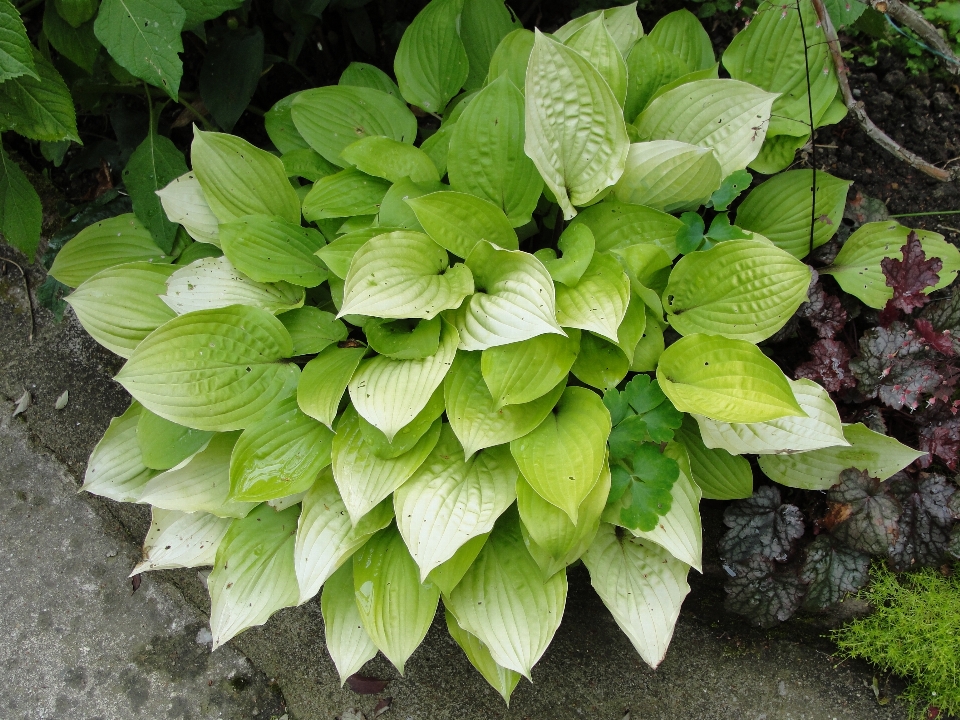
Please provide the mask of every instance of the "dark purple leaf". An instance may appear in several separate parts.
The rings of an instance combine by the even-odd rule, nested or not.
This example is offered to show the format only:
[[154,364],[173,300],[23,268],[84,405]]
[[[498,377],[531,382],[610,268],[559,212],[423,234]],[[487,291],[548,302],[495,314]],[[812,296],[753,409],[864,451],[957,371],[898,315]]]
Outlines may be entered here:
[[930,321],[924,318],[917,318],[914,323],[915,330],[920,334],[926,344],[931,348],[945,355],[950,356],[955,355],[954,340],[951,329],[947,329],[941,333],[937,332]]
[[800,511],[795,505],[781,504],[780,492],[774,486],[760,486],[751,498],[730,503],[724,514],[724,523],[729,529],[721,538],[718,547],[721,556],[725,561],[735,563],[742,562],[753,556],[760,556],[781,562],[785,562],[795,542],[804,534],[804,522]]
[[903,510],[898,522],[899,536],[889,555],[892,567],[899,572],[918,566],[936,566],[940,564],[946,552],[954,519],[949,504],[957,489],[941,475],[923,473],[918,480],[914,480],[903,473],[899,473],[888,481],[891,492],[900,500]]
[[850,356],[846,346],[837,340],[822,339],[812,345],[810,349],[813,359],[797,366],[794,377],[811,379],[819,383],[829,392],[836,393],[856,386],[856,381],[849,366]]
[[834,537],[860,552],[884,556],[896,542],[898,535],[897,519],[902,511],[900,503],[887,492],[887,487],[878,480],[871,477],[865,472],[852,468],[841,472],[839,484],[828,491],[827,499],[830,504],[829,516],[837,520],[830,528]]
[[930,454],[925,458],[921,458],[920,465],[926,467],[930,466],[934,456],[938,457],[952,470],[956,470],[960,451],[960,418],[951,418],[934,424],[925,425],[921,428],[919,436],[919,449]]
[[761,628],[769,628],[790,618],[800,607],[806,591],[806,586],[793,568],[781,566],[771,560],[758,556],[754,556],[747,561],[724,566],[732,576],[725,585],[726,596],[725,609],[745,616]]
[[134,593],[138,590],[141,584],[142,577],[139,573],[131,577],[131,581],[132,591]]
[[[817,332],[820,338],[832,339],[841,331],[847,321],[847,312],[842,306],[838,298],[825,292],[817,279],[813,280],[808,295],[808,301],[800,306],[796,314],[806,319]],[[814,278],[816,278],[816,274],[814,270]]]
[[351,690],[358,694],[377,694],[383,691],[390,681],[356,674],[347,678],[346,683]]
[[893,288],[893,296],[888,302],[888,307],[894,307],[908,313],[927,304],[928,298],[924,292],[927,288],[935,286],[939,281],[939,273],[942,268],[942,261],[935,257],[927,259],[916,232],[911,231],[902,249],[904,259],[886,258],[881,259],[881,268],[885,276],[887,286]]
[[858,591],[869,579],[870,555],[853,549],[826,534],[821,534],[807,547],[804,561],[799,574],[800,579],[810,586],[803,604],[806,609],[821,609],[841,601],[846,594]]

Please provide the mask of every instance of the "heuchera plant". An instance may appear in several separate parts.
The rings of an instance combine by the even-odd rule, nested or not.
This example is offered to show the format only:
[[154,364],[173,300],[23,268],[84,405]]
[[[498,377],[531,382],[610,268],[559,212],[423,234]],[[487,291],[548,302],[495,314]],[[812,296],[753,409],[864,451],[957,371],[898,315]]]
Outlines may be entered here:
[[[442,597],[451,636],[505,700],[545,651],[564,614],[567,566],[582,559],[601,598],[645,661],[655,667],[664,657],[693,568],[701,569],[700,499],[744,498],[752,493],[751,454],[771,480],[791,487],[827,489],[852,465],[885,479],[922,455],[860,424],[844,426],[825,388],[810,379],[790,380],[756,345],[781,329],[807,299],[813,273],[800,259],[833,237],[849,183],[817,172],[815,209],[812,171],[788,170],[753,188],[730,218],[728,209],[757,172],[781,171],[810,134],[800,14],[788,7],[762,11],[725,51],[723,80],[708,36],[690,12],[671,13],[645,36],[633,4],[577,18],[551,35],[522,29],[495,0],[433,0],[405,31],[394,65],[398,84],[378,70],[348,68],[339,85],[300,92],[279,102],[265,118],[277,155],[229,135],[196,131],[190,170],[159,192],[167,217],[189,233],[176,260],[129,214],[92,225],[63,247],[50,273],[76,291],[67,299],[91,336],[128,360],[116,378],[136,401],[113,422],[91,457],[84,486],[89,492],[154,508],[141,570],[209,564],[214,647],[279,610],[320,596],[328,648],[343,679],[380,651],[400,669],[425,637]],[[883,258],[898,258],[904,230],[890,222],[851,238],[829,271],[850,293],[886,302]],[[837,83],[809,5],[804,3],[815,124],[838,121]],[[941,285],[960,271],[960,253],[931,233],[920,238],[928,257],[939,257]],[[780,505],[771,492],[761,522]]]

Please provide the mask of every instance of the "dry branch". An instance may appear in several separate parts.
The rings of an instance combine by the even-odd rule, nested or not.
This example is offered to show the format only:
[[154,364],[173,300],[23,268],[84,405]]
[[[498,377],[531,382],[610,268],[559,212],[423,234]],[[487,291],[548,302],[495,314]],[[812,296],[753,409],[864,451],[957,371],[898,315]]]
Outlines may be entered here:
[[922,41],[942,55],[948,72],[960,76],[960,60],[954,54],[950,45],[940,34],[935,26],[927,20],[921,13],[897,0],[869,0],[870,6],[877,11],[888,15],[892,19],[914,31]]

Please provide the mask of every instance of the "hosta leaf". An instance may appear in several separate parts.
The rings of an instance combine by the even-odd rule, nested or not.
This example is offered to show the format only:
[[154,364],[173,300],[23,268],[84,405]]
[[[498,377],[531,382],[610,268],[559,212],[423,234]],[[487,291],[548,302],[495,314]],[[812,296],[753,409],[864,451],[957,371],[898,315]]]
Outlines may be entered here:
[[390,227],[373,227],[355,231],[340,236],[317,251],[317,254],[334,275],[342,279],[346,277],[352,259],[358,250],[369,240],[374,237],[401,229]]
[[331,313],[308,306],[285,312],[278,317],[290,334],[293,341],[293,356],[318,353],[333,344],[346,339],[348,332],[346,326]]
[[677,443],[669,443],[664,450],[664,455],[677,461],[680,467],[680,475],[671,488],[671,502],[669,511],[658,519],[653,531],[631,530],[634,535],[656,543],[665,549],[680,561],[702,572],[702,534],[699,503],[702,495],[700,488],[691,478],[690,464],[684,447]]
[[579,380],[586,384],[601,390],[607,390],[613,388],[623,380],[630,369],[630,360],[617,345],[588,332],[581,335],[580,349],[571,371]]
[[618,180],[624,168],[629,142],[617,99],[601,75],[583,56],[538,32],[526,75],[525,153],[534,161],[547,186],[558,200],[568,221],[576,215],[575,205],[584,205]]
[[311,147],[300,134],[293,120],[292,113],[292,104],[294,100],[300,93],[293,93],[276,102],[264,115],[264,126],[268,136],[279,152],[285,153],[298,149],[307,149]]
[[625,316],[630,299],[630,281],[617,259],[611,255],[596,253],[593,257],[586,271],[577,284],[571,287],[560,285],[556,288],[557,321],[563,326],[592,331],[614,342],[618,342],[618,329]]
[[439,349],[442,320],[438,316],[430,320],[417,320],[409,319],[387,320],[373,318],[366,321],[364,325],[364,333],[370,347],[379,354],[395,359],[404,360],[425,358],[435,354]]
[[323,264],[314,253],[327,243],[319,232],[281,218],[261,215],[249,215],[220,226],[220,242],[225,255],[236,269],[255,281],[267,283],[285,281],[298,286],[314,287],[326,280],[328,274]]
[[270,314],[258,308],[238,305],[220,309],[196,311],[170,320],[148,336],[137,348],[115,379],[146,407],[158,415],[179,424],[203,430],[225,431],[243,428],[259,419],[269,405],[293,392],[300,374],[297,365],[279,362],[292,354],[292,342],[283,325]]
[[376,456],[364,439],[359,424],[359,416],[351,405],[343,414],[337,424],[337,433],[333,441],[332,458],[333,474],[344,503],[352,521],[356,524],[381,501],[409,479],[426,458],[436,444],[440,434],[441,423],[439,417],[411,450],[395,458],[385,459]]
[[558,40],[565,43],[584,27],[592,23],[598,18],[602,17],[605,26],[621,54],[625,57],[643,33],[642,25],[637,15],[637,2],[621,6],[616,6],[603,10],[596,10],[575,18],[561,27],[554,33],[554,37]]
[[350,397],[359,414],[385,434],[388,441],[392,441],[398,431],[413,420],[427,404],[436,388],[440,386],[456,355],[458,338],[456,330],[448,323],[444,322],[438,352],[430,357],[414,360],[396,360],[382,356],[374,357],[362,363],[350,381],[349,386]]
[[444,596],[448,596],[460,581],[475,560],[489,536],[489,532],[470,539],[457,550],[451,558],[447,560],[430,572],[428,580],[436,584]]
[[40,80],[36,73],[32,49],[22,20],[19,13],[9,0],[1,0],[0,5],[0,83],[25,74]]
[[748,461],[721,448],[709,448],[705,446],[696,423],[689,416],[685,416],[682,426],[675,433],[675,437],[685,448],[690,461],[692,479],[699,486],[703,498],[714,500],[729,500],[749,497],[752,493],[753,483],[752,471]]
[[704,69],[714,64],[715,58],[710,39],[700,22],[690,11],[684,9],[667,14],[659,20],[648,36],[650,40],[667,53],[678,56],[691,71]]
[[325,644],[334,662],[341,680],[341,686],[367,662],[376,656],[377,648],[363,627],[356,599],[356,592],[354,588],[353,567],[352,562],[343,565],[331,575],[324,585],[321,597],[321,610],[323,619]]
[[94,32],[114,60],[133,75],[163,90],[176,101],[183,69],[179,55],[183,50],[181,35],[187,12],[174,0],[102,0],[94,25]]
[[[610,489],[610,467],[605,463],[598,480],[579,506],[577,523],[572,523],[566,513],[542,498],[521,475],[516,482],[517,504],[528,548],[540,567],[545,580],[578,559],[588,549],[596,535]],[[538,556],[545,553],[544,559]]]
[[748,167],[757,172],[768,175],[773,175],[787,169],[793,162],[797,151],[810,141],[810,134],[800,137],[781,135],[766,138],[757,157],[749,163]]
[[193,172],[189,172],[175,179],[157,192],[166,215],[171,222],[181,224],[191,237],[200,242],[206,242],[219,246],[219,235],[218,220],[206,200],[202,187]]
[[689,568],[653,542],[621,533],[615,526],[604,523],[600,527],[596,539],[582,559],[590,572],[592,585],[645,662],[655,669],[663,659],[670,642],[683,600],[689,591],[686,579]]
[[580,333],[571,332],[568,337],[551,334],[538,336],[521,342],[485,349],[481,356],[481,368],[484,381],[495,402],[496,411],[504,406],[528,403],[550,392],[566,377],[579,352]]
[[388,181],[368,175],[353,168],[349,168],[323,178],[316,182],[303,201],[303,214],[306,219],[313,221],[329,218],[350,217],[361,215],[372,215],[378,212],[385,195],[390,186]]
[[258,307],[274,314],[303,306],[305,289],[285,282],[275,283],[254,282],[236,269],[226,257],[200,259],[186,266],[180,267],[168,277],[166,294],[161,296],[161,300],[180,315],[194,311],[221,308],[236,305]]
[[52,63],[36,50],[32,50],[35,69],[39,79],[34,78],[33,73],[18,76],[0,83],[0,126],[7,130],[13,130],[29,139],[53,142],[63,140],[72,140],[80,143],[76,122],[76,115],[69,89]]
[[[455,190],[472,194],[491,202],[503,211],[512,226],[519,226],[528,223],[542,191],[542,181],[533,162],[524,152],[524,101],[522,93],[507,77],[501,77],[493,81],[472,100],[453,127],[447,164],[451,187]],[[495,238],[486,237],[489,241],[500,244]]]
[[569,225],[562,233],[556,245],[562,254],[558,259],[551,249],[544,251],[551,256],[541,259],[554,281],[572,287],[576,286],[590,265],[595,253],[596,241],[588,225],[581,223]]
[[468,78],[469,70],[468,56],[459,34],[460,15],[464,0],[432,0],[416,17],[403,34],[394,60],[394,69],[402,95],[409,102],[429,112],[439,113],[458,92]]
[[310,146],[331,163],[343,167],[347,163],[339,156],[345,148],[358,139],[369,136],[383,136],[399,141],[412,144],[416,137],[417,120],[401,99],[375,88],[340,86],[315,88],[299,93],[291,103],[291,116],[297,130]]
[[796,401],[787,379],[779,368],[752,343],[716,336],[693,334],[680,339],[663,352],[656,372],[660,387],[678,410],[702,415],[724,422],[760,422],[785,417],[804,417],[805,413]]
[[714,151],[708,148],[670,140],[630,144],[625,170],[614,189],[614,194],[620,201],[670,211],[702,204],[722,183],[721,167]]
[[838,92],[838,82],[817,14],[811,2],[798,2],[785,16],[779,7],[761,7],[744,30],[737,34],[723,54],[723,63],[731,77],[780,94],[774,105],[768,131],[772,135],[806,136],[810,131],[810,106],[815,122],[825,112]]
[[661,211],[639,205],[624,203],[613,199],[609,199],[583,210],[569,227],[582,223],[589,227],[595,238],[597,252],[604,252],[637,244],[653,244],[667,252],[670,258],[675,258],[678,253],[675,244],[676,232],[684,225],[679,219]]
[[695,415],[705,445],[710,448],[721,448],[736,455],[753,454],[775,454],[814,450],[827,447],[847,445],[838,412],[828,393],[818,384],[807,378],[789,382],[798,403],[808,417],[785,417],[761,423],[736,423],[730,424]]
[[375,66],[360,62],[351,62],[339,77],[338,85],[342,86],[363,87],[374,88],[398,98],[401,98],[398,86],[388,75]]
[[165,215],[157,192],[184,174],[187,170],[183,155],[170,139],[158,134],[151,128],[147,136],[132,154],[123,171],[124,184],[131,197],[134,211],[143,224],[148,228],[160,247],[167,252],[172,249],[177,228]]
[[483,350],[491,347],[518,342],[549,333],[564,334],[556,320],[556,301],[552,278],[539,260],[526,252],[500,249],[485,240],[477,244],[466,260],[467,265],[473,273],[476,292],[454,312],[449,314],[459,333],[460,348],[464,350]]
[[666,85],[691,72],[691,69],[679,55],[660,48],[650,37],[650,35],[639,39],[626,58],[628,69],[628,86],[624,114],[628,122],[633,122],[639,114],[649,103],[655,93]]
[[444,394],[448,420],[464,448],[464,455],[468,458],[480,449],[507,443],[528,433],[538,426],[556,405],[566,383],[565,375],[550,391],[527,403],[507,405],[499,408],[483,379],[481,353],[460,351],[444,381]]
[[0,230],[7,243],[18,249],[32,260],[39,244],[43,218],[43,207],[39,196],[22,170],[0,144]]
[[408,200],[424,230],[441,246],[458,257],[466,258],[483,239],[507,250],[518,248],[518,239],[509,221],[500,209],[491,202],[467,193],[440,191]]
[[342,150],[340,156],[342,160],[366,174],[386,179],[393,184],[407,177],[414,182],[438,182],[440,178],[437,169],[428,155],[422,150],[404,142],[383,136],[368,136],[355,141]]
[[635,121],[641,140],[674,140],[715,149],[721,167],[721,178],[746,167],[758,154],[764,139],[772,105],[777,96],[743,82],[727,79],[710,79],[685,83],[665,93],[651,102]]
[[393,504],[388,498],[373,507],[353,525],[329,467],[325,469],[320,474],[315,483],[303,498],[297,533],[295,549],[295,568],[300,590],[300,605],[316,595],[327,580],[340,567],[376,532],[386,527],[393,519]]
[[256,502],[281,498],[305,492],[312,486],[320,470],[330,464],[333,431],[300,411],[295,398],[291,396],[272,408],[264,418],[245,429],[234,448],[230,463],[230,491],[232,499]]
[[430,454],[409,480],[399,487],[393,496],[398,528],[419,569],[421,579],[425,581],[432,570],[451,558],[461,546],[473,538],[491,532],[496,520],[516,498],[516,484],[519,471],[506,445],[488,449],[464,459],[463,448],[449,425],[443,424],[438,441]]
[[327,348],[304,366],[301,378],[297,388],[297,397],[300,408],[307,414],[332,428],[342,396],[355,372],[366,351],[364,347],[354,347],[342,348],[335,346]]
[[[744,229],[762,235],[797,258],[804,258],[810,250],[810,238],[812,171],[802,169],[788,171],[775,176],[753,189],[738,207],[735,224]],[[818,170],[813,247],[819,247],[832,238],[839,228],[850,183]]]
[[101,271],[123,264],[140,261],[167,265],[174,258],[165,254],[154,242],[150,233],[133,214],[125,214],[97,222],[85,228],[69,241],[57,255],[48,273],[68,287],[77,287]]
[[688,254],[678,262],[670,276],[663,298],[668,321],[682,335],[705,333],[751,342],[759,342],[771,336],[786,324],[800,305],[807,300],[807,293],[811,280],[811,271],[807,266],[785,251],[760,240],[730,240],[720,243],[710,250]]
[[392,526],[375,534],[354,556],[353,571],[356,602],[363,626],[375,644],[402,674],[406,661],[421,643],[435,616],[440,594],[438,587],[432,583],[420,583],[416,566],[396,527]]
[[546,650],[561,621],[567,594],[566,574],[560,571],[544,583],[536,563],[524,545],[518,516],[512,509],[500,521],[481,551],[477,559],[445,602],[462,627],[486,645],[494,662],[529,678],[532,668]]
[[861,423],[843,426],[844,437],[849,444],[787,455],[763,455],[759,460],[760,467],[766,475],[778,483],[792,487],[821,490],[829,488],[837,483],[843,470],[852,467],[869,472],[870,476],[884,480],[926,454],[911,449],[894,439],[874,432]]
[[475,636],[462,628],[451,611],[446,609],[445,614],[448,631],[452,638],[463,650],[472,664],[495,690],[504,698],[505,703],[509,704],[510,697],[521,677],[519,673],[499,665],[493,658],[488,647]]
[[442,311],[458,307],[466,297],[473,293],[473,277],[469,267],[460,263],[448,269],[449,258],[446,251],[425,234],[412,231],[396,231],[370,239],[354,255],[345,281],[344,298],[340,315],[356,314],[387,318],[419,318],[432,319]]
[[388,189],[381,202],[376,222],[380,226],[410,229],[423,232],[423,228],[412,208],[407,202],[409,199],[446,190],[449,186],[437,181],[415,183],[408,178],[403,178]]
[[231,519],[200,512],[190,513],[153,507],[151,525],[143,544],[143,560],[133,568],[131,575],[153,570],[210,566],[214,564],[217,550],[231,523]]
[[176,424],[142,408],[137,426],[137,438],[142,455],[142,461],[147,467],[159,470],[168,470],[178,465],[205,447],[214,434],[213,432],[197,430]]
[[229,474],[231,453],[240,433],[218,433],[213,436],[204,448],[176,467],[158,474],[149,481],[143,489],[139,501],[164,509],[188,512],[206,512],[222,517],[243,518],[255,507],[257,503],[235,501],[230,496],[230,479]]
[[646,320],[643,334],[634,350],[633,360],[629,369],[636,372],[651,372],[655,370],[665,346],[663,330],[656,316],[652,314],[651,308],[646,307]]
[[469,73],[464,85],[466,91],[480,89],[484,84],[491,58],[503,38],[521,24],[515,21],[510,12],[501,0],[464,0],[459,25],[459,32],[468,57]]
[[384,433],[360,416],[360,428],[365,443],[371,452],[377,457],[387,459],[395,458],[411,450],[432,427],[435,420],[443,414],[445,408],[442,387],[438,387],[434,392],[426,405],[413,420],[396,433],[392,441],[388,441]]
[[261,505],[247,517],[232,524],[218,549],[214,568],[207,581],[211,599],[211,627],[214,648],[218,647],[246,628],[265,623],[273,613],[282,608],[296,605],[299,597],[293,559],[295,529],[300,509],[297,505],[278,513],[267,505]]
[[287,180],[286,172],[280,159],[238,137],[221,133],[205,132],[195,129],[191,152],[193,171],[200,183],[205,198],[215,216],[222,222],[229,222],[245,216],[258,214],[278,216],[295,224],[300,223],[300,202],[296,192]]
[[121,416],[112,419],[107,430],[92,452],[87,465],[82,488],[88,492],[120,502],[137,502],[146,485],[157,472],[145,466],[137,436],[137,426],[143,406],[134,401]]
[[135,262],[115,266],[101,271],[81,284],[66,300],[72,307],[84,329],[103,346],[124,358],[129,358],[139,343],[155,329],[177,315],[158,297],[166,292],[166,282],[175,269],[173,265],[157,265],[147,262]]
[[951,284],[960,270],[960,252],[955,247],[944,241],[942,235],[928,231],[911,229],[892,221],[865,223],[847,239],[831,266],[819,271],[824,274],[831,274],[843,290],[855,296],[869,306],[878,309],[882,308],[893,295],[893,288],[886,285],[886,280],[881,267],[881,262],[885,257],[903,261],[902,249],[910,232],[916,233],[927,258],[934,257],[941,258],[942,264],[938,284],[924,291],[928,293]]
[[490,62],[486,83],[490,83],[505,74],[522,93],[525,89],[525,78],[529,59],[535,40],[534,32],[519,27],[503,38],[495,50]]
[[315,151],[309,148],[298,148],[287,151],[280,157],[288,177],[300,177],[312,182],[336,173],[340,168],[332,164]]
[[450,142],[455,124],[445,124],[428,138],[421,143],[420,148],[428,155],[442,177],[447,174],[447,165]]
[[562,42],[567,46],[578,52],[592,64],[608,84],[619,104],[623,107],[627,90],[627,67],[623,57],[606,26],[602,17],[598,16]]
[[568,387],[564,392],[555,410],[535,429],[526,435],[511,442],[510,449],[525,479],[543,499],[564,511],[573,523],[577,524],[579,507],[596,483],[605,460],[607,439],[611,429],[610,415],[597,393],[584,388]]

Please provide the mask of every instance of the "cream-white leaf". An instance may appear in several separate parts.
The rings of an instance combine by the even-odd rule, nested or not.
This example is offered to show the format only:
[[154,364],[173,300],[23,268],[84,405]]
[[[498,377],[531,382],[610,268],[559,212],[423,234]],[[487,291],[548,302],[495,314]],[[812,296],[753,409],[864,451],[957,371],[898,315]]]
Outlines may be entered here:
[[131,576],[152,570],[209,566],[214,564],[217,550],[231,523],[231,519],[200,512],[190,513],[153,507],[151,525],[143,544],[143,560],[134,567]]
[[261,283],[253,281],[238,271],[226,257],[206,257],[198,260],[177,270],[168,278],[166,294],[161,296],[162,301],[180,315],[194,311],[221,308],[233,305],[246,305],[261,308],[275,314],[302,306],[305,298],[304,289],[285,282],[271,283]]

